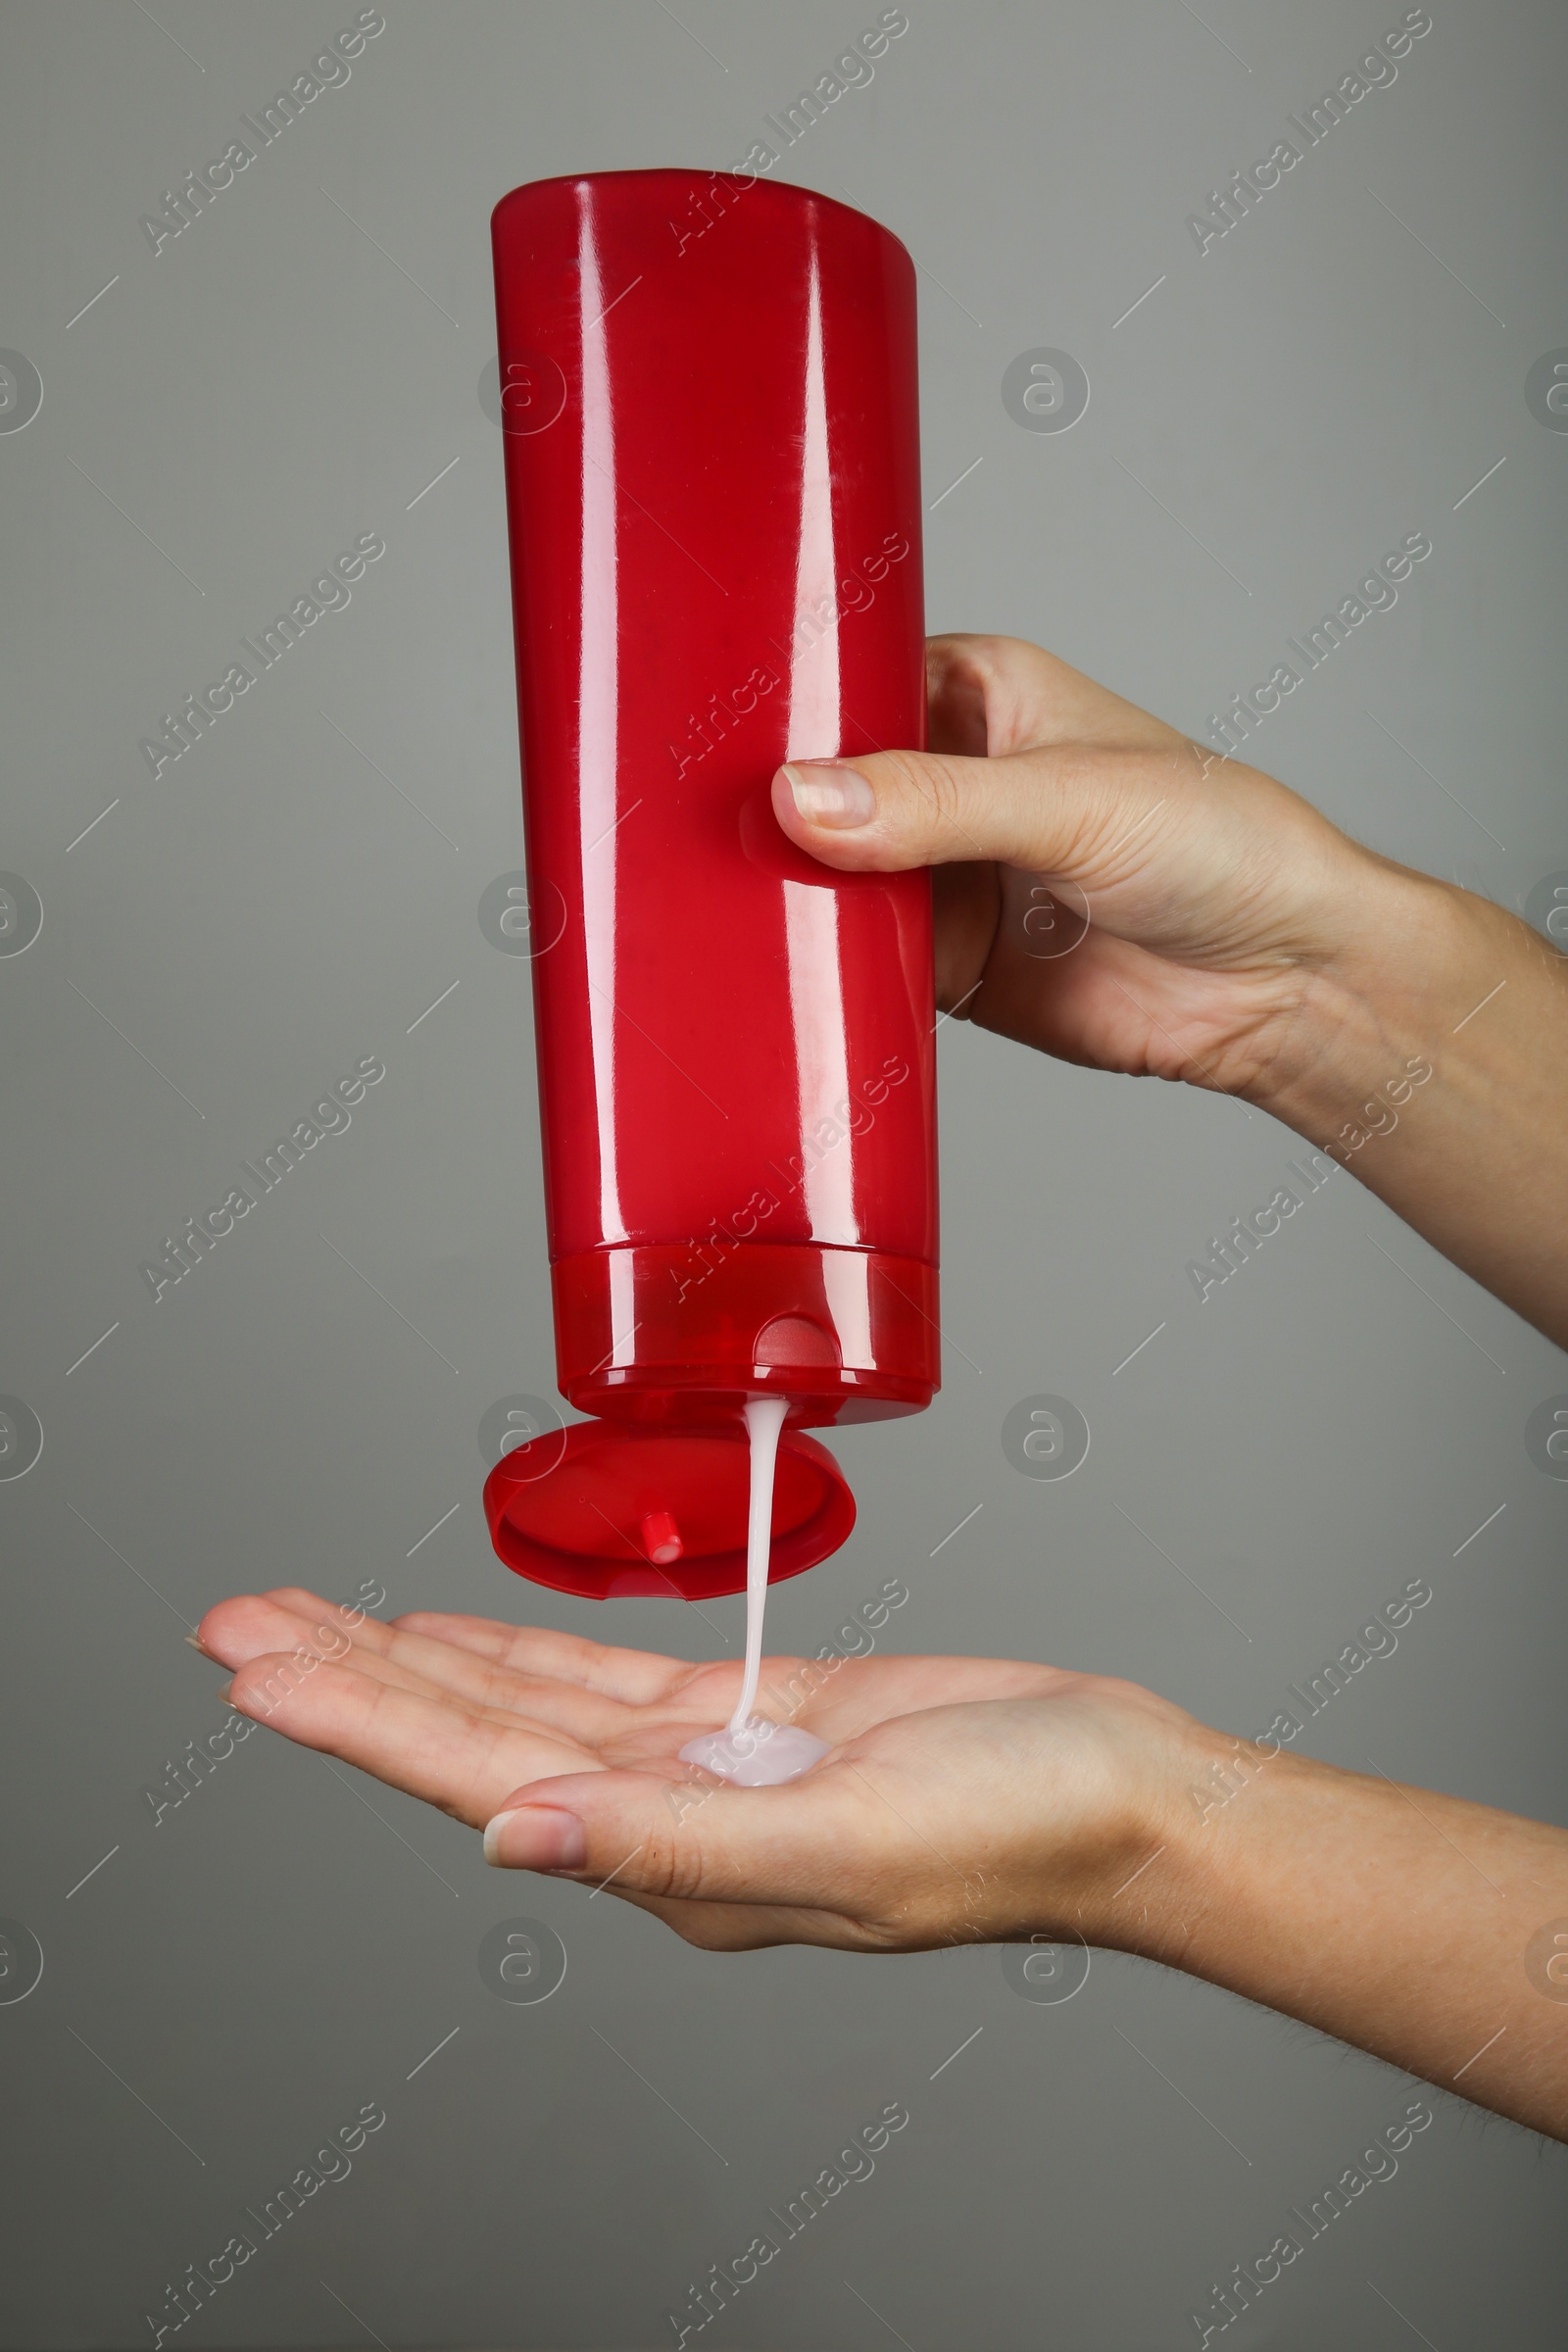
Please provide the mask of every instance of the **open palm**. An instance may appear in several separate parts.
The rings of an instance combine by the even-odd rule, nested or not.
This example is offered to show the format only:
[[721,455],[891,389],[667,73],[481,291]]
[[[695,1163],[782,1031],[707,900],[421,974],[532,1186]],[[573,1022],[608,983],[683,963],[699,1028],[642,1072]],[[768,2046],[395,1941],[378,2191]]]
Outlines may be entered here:
[[[702,1665],[486,1619],[430,1614],[345,1624],[343,1612],[304,1590],[286,1589],[222,1601],[201,1621],[200,1646],[233,1672],[230,1700],[239,1711],[429,1802],[475,1829],[491,1824],[490,1857],[599,1883],[661,1916],[690,1940],[720,1949],[800,1939],[860,1949],[920,1948],[964,1937],[1024,1936],[1071,1916],[1085,1886],[1151,1840],[1144,1813],[1126,1798],[1155,1753],[1180,1747],[1184,1715],[1138,1687],[1030,1664],[950,1657],[850,1658],[826,1677],[798,1658],[765,1660],[760,1712],[796,1721],[831,1743],[829,1755],[806,1778],[774,1788],[733,1789],[678,1760],[681,1744],[725,1720],[739,1692],[739,1663]],[[826,1683],[793,1708],[783,1694],[791,1682],[809,1690],[814,1676]],[[582,1827],[564,1860],[558,1826]]]

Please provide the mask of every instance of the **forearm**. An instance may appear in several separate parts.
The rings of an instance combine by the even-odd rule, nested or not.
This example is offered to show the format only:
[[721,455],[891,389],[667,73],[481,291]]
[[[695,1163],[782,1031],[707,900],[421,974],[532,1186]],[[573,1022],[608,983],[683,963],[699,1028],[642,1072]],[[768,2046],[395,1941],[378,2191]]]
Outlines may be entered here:
[[1358,871],[1364,899],[1353,927],[1361,944],[1337,957],[1310,981],[1301,1014],[1258,1101],[1310,1142],[1339,1160],[1445,1254],[1560,1345],[1568,1341],[1568,960],[1492,903],[1369,856]]
[[1170,1791],[1162,1822],[1164,1850],[1132,1886],[1106,1904],[1101,1939],[1161,1960],[1298,2019],[1555,2137],[1568,2139],[1568,1831],[1204,1731],[1194,1738],[1190,1786]]

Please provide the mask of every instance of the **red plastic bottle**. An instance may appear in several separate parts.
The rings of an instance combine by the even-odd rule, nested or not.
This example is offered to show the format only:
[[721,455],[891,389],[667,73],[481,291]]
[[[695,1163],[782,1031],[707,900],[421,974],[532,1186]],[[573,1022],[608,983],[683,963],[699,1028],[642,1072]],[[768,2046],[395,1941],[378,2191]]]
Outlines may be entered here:
[[906,249],[876,222],[833,200],[759,177],[654,170],[553,179],[514,189],[495,210],[493,227],[546,1193],[560,1388],[574,1407],[602,1418],[505,1454],[485,1492],[496,1549],[517,1571],[573,1592],[729,1592],[744,1586],[745,1397],[781,1390],[791,1398],[775,1499],[772,1575],[796,1573],[838,1545],[855,1505],[832,1458],[804,1428],[921,1410],[939,1384],[931,911],[926,874],[839,876],[796,851],[775,823],[768,787],[779,762],[925,741],[914,270]]

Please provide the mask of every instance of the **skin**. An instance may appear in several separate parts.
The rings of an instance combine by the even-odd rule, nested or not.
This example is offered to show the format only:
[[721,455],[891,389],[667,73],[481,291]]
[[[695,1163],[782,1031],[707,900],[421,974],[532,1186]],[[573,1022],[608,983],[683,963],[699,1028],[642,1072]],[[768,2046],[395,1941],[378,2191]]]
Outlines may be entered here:
[[[233,1672],[224,1692],[238,1710],[485,1829],[488,1860],[605,1886],[704,1948],[736,1950],[792,1940],[872,1953],[1038,1936],[1133,1950],[1244,1993],[1558,2138],[1568,2138],[1568,1832],[1226,1736],[1135,1685],[1028,1663],[956,1658],[765,1660],[760,1710],[832,1742],[820,1765],[786,1787],[737,1790],[677,1760],[682,1743],[728,1719],[741,1673],[480,1619],[416,1613],[386,1625],[290,1588],[222,1601],[203,1618],[196,1645]],[[841,871],[935,867],[939,1004],[1021,1043],[1089,1065],[1235,1092],[1338,1156],[1427,1238],[1554,1340],[1568,1340],[1568,1258],[1547,1204],[1568,1198],[1568,963],[1502,909],[1362,850],[1278,782],[1201,748],[1029,645],[952,636],[929,647],[930,751],[799,764],[774,779],[776,815],[796,843]],[[1070,953],[1041,960],[1023,919],[1083,908],[1093,919]],[[1432,1075],[1398,1091],[1412,1060]]]
[[[935,867],[938,1004],[1022,1044],[1102,1069],[1186,1081],[1252,1102],[1340,1159],[1430,1242],[1558,1344],[1568,1344],[1568,1252],[1543,1203],[1568,1198],[1568,959],[1501,907],[1361,848],[1282,784],[1190,740],[1034,647],[1009,639],[952,635],[928,646],[929,754],[886,753],[853,762],[876,807],[866,824],[802,814],[786,770],[773,783],[779,824],[803,849],[842,871]],[[1022,921],[1037,878],[1093,917],[1082,943],[1053,961],[1030,955]],[[1435,1075],[1401,1104],[1390,1096],[1412,1057],[1431,1062]],[[810,798],[837,765],[814,761],[795,767]]]

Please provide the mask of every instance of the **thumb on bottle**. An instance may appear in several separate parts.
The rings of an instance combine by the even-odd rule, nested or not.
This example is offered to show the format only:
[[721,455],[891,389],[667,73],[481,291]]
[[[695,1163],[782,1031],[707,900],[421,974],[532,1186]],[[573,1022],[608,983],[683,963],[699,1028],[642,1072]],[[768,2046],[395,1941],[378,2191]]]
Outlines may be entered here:
[[786,763],[772,779],[772,805],[781,829],[805,852],[841,870],[896,871],[923,865],[993,860],[1028,871],[1078,877],[1077,867],[1091,865],[1109,838],[1126,833],[1170,790],[1171,755],[1167,750],[1109,750],[1077,744],[1043,746],[991,759],[901,751]]

